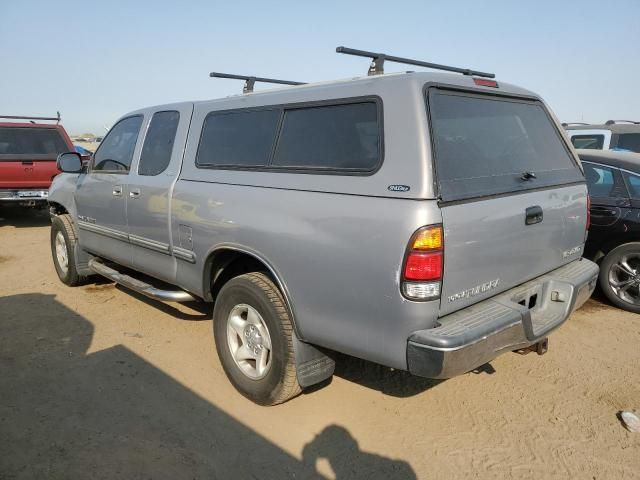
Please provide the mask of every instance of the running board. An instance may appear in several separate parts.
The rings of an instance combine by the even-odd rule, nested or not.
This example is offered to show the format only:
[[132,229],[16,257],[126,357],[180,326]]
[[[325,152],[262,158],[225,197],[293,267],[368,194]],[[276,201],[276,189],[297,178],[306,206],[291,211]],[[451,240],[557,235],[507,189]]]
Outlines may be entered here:
[[182,290],[162,290],[128,275],[123,274],[99,261],[98,259],[92,258],[88,263],[89,269],[96,273],[101,275],[127,288],[135,291],[150,298],[163,302],[184,302],[197,300],[192,295]]

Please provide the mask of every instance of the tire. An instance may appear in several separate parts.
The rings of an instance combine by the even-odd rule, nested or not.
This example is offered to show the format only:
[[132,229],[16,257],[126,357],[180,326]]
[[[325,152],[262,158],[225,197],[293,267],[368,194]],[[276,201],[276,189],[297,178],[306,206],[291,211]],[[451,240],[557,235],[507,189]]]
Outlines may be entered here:
[[[78,273],[76,267],[75,248],[77,241],[77,235],[70,215],[66,214],[52,217],[51,232],[50,239],[53,262],[55,269],[60,280],[68,286],[76,286],[80,284],[82,279]],[[58,248],[66,253],[66,267],[65,264],[63,252],[57,250]]]
[[[631,242],[619,246],[609,252],[603,259],[600,265],[599,282],[600,287],[603,293],[615,306],[628,311],[636,313],[640,313],[640,242]],[[625,285],[630,282],[631,286],[627,289],[626,293],[618,294],[612,282],[614,282]],[[620,267],[622,261],[632,268],[631,272],[627,273]],[[629,301],[635,298],[635,303]]]
[[[293,343],[293,330],[289,314],[280,291],[266,275],[255,272],[234,277],[223,286],[218,295],[214,306],[213,325],[216,348],[220,361],[227,376],[236,389],[244,396],[260,405],[275,405],[287,401],[302,392],[297,380]],[[261,371],[258,359],[267,359],[266,366]],[[247,351],[256,353],[256,359],[249,358],[233,359],[248,356]]]

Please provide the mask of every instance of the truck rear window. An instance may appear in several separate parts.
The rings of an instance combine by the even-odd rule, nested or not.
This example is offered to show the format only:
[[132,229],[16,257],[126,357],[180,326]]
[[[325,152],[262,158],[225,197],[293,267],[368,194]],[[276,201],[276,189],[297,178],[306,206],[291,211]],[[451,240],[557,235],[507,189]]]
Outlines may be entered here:
[[439,192],[443,201],[450,201],[499,194],[582,181],[584,177],[562,141],[560,135],[540,102],[503,99],[494,96],[478,95],[431,89],[428,98],[428,104]]
[[0,159],[34,156],[39,157],[45,157],[55,159],[59,153],[67,152],[69,148],[59,132],[56,128],[37,128],[15,127],[0,127]]

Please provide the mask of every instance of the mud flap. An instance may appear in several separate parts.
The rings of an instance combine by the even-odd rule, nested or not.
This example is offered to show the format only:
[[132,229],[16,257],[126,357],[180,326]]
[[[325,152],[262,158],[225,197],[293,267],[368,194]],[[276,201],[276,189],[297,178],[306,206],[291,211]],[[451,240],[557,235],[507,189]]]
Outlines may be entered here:
[[79,242],[76,241],[74,248],[75,257],[76,263],[76,269],[78,273],[81,277],[88,277],[95,274],[89,267],[88,264],[89,260],[93,257],[80,247]]
[[329,378],[333,375],[335,368],[335,361],[320,349],[308,343],[300,341],[294,333],[293,339],[296,367],[297,378],[299,385],[303,388],[311,386]]

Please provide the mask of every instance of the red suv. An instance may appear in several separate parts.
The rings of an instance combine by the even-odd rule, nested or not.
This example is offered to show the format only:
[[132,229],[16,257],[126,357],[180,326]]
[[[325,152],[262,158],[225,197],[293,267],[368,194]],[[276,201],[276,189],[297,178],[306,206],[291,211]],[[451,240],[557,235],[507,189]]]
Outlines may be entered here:
[[[53,178],[59,173],[56,164],[58,154],[74,150],[72,142],[60,123],[60,113],[55,117],[34,117],[0,116],[0,119],[9,119],[13,122],[0,122],[0,205],[47,206],[48,190]],[[56,123],[35,123],[44,120]],[[20,120],[29,122],[19,123]]]

